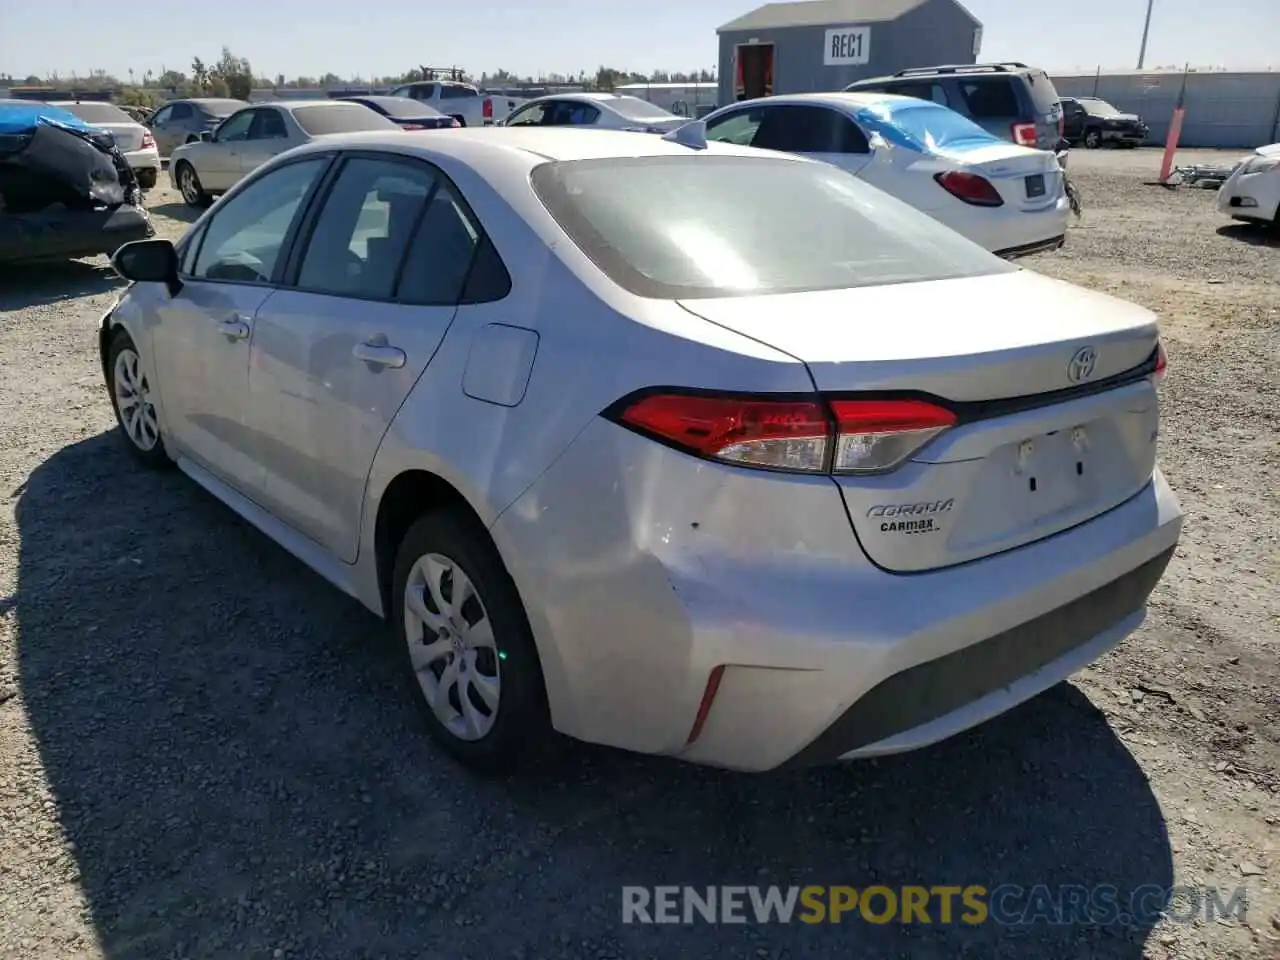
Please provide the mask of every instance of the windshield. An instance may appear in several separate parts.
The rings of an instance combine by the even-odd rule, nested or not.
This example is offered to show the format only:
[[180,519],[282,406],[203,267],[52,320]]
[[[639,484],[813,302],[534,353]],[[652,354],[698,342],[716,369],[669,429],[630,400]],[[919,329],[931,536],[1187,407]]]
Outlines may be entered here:
[[328,103],[295,107],[292,112],[296,121],[307,134],[314,136],[399,128],[392,121],[363,105],[352,103]]
[[127,114],[114,105],[106,102],[82,102],[61,104],[61,106],[85,122],[93,124],[100,123],[134,123],[133,119]]
[[[864,108],[859,114],[869,115],[894,129],[880,131],[889,136],[896,130],[902,134],[908,145],[920,151],[941,150],[971,145],[986,145],[1001,141],[975,123],[957,112],[933,102],[912,100],[877,104]],[[874,128],[878,124],[868,123]]]
[[673,118],[673,114],[649,102],[639,98],[628,96],[621,96],[604,101],[610,108],[627,118],[637,120],[665,120]]
[[671,299],[798,292],[993,274],[1018,269],[917,210],[830,165],[793,160],[699,153],[693,156],[622,158],[546,163],[534,169],[531,180],[537,195],[577,246],[615,283],[640,296]]
[[1121,111],[1109,103],[1103,100],[1093,99],[1082,99],[1080,102],[1086,109],[1089,114],[1102,117],[1112,117],[1120,115]]

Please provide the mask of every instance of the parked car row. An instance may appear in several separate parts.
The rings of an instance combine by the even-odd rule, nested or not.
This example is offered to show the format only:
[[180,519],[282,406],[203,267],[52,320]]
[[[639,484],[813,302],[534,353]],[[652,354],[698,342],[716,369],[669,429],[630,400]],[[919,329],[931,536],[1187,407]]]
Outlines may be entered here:
[[[408,134],[370,110],[363,132],[312,136],[323,112],[357,105],[269,105],[301,145],[252,169],[180,239],[126,244],[113,261],[131,286],[100,322],[102,369],[123,444],[143,465],[176,467],[390,625],[426,728],[453,757],[491,772],[534,760],[555,731],[588,741],[747,771],[914,750],[978,724],[1051,687],[1111,649],[1136,628],[1179,539],[1183,511],[1157,466],[1158,382],[1166,365],[1155,316],[1138,306],[1021,269],[868,182],[872,163],[907,184],[913,164],[937,164],[941,199],[1000,199],[1013,220],[1057,189],[1049,155],[970,132],[915,99],[851,94],[740,105],[661,135],[523,125]],[[878,156],[810,148],[813,158],[732,142],[776,129],[805,135],[804,147],[870,146]],[[920,122],[930,131],[960,131],[927,156],[907,134]]]

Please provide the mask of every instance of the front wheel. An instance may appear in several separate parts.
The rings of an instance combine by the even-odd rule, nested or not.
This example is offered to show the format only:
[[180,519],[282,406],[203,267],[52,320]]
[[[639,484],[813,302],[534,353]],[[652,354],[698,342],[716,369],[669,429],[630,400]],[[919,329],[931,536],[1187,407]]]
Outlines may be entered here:
[[515,587],[485,529],[463,511],[445,510],[425,514],[410,527],[398,551],[393,580],[391,616],[404,657],[406,676],[434,739],[456,758],[483,773],[508,773],[534,756],[550,740],[550,724],[539,658],[524,609]]
[[198,208],[209,206],[211,199],[204,189],[196,172],[190,163],[184,161],[180,161],[175,171],[175,175],[179,190],[186,204]]
[[112,338],[108,350],[106,365],[109,379],[111,400],[121,434],[133,456],[146,465],[155,468],[166,467],[172,462],[165,450],[151,388],[138,349],[126,331],[119,329]]

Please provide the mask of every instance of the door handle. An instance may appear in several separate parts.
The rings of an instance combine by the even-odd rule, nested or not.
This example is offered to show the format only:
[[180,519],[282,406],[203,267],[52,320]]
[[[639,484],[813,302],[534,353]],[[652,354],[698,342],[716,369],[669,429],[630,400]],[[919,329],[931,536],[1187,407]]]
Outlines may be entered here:
[[243,318],[238,317],[231,319],[225,319],[218,322],[218,331],[231,340],[240,340],[248,338],[250,331],[249,323]]
[[399,348],[389,345],[384,337],[378,336],[365,342],[357,343],[353,348],[353,357],[371,366],[379,367],[402,368],[406,362],[406,354]]

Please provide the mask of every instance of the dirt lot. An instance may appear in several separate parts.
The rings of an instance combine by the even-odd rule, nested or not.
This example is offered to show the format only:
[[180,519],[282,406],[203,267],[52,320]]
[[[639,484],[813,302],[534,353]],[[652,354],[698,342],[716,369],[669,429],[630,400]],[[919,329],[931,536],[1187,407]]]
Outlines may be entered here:
[[[583,747],[540,777],[508,783],[477,782],[431,747],[395,682],[395,660],[379,624],[184,479],[142,472],[118,448],[95,354],[93,325],[120,285],[96,263],[0,275],[0,860],[0,957],[227,958],[867,957],[1280,958],[1280,390],[1280,248],[1260,233],[1219,219],[1211,192],[1147,187],[1158,153],[1073,152],[1087,210],[1063,251],[1036,259],[1034,268],[1142,302],[1163,315],[1171,364],[1164,390],[1163,463],[1188,512],[1186,534],[1141,630],[1091,671],[982,729],[913,756],[798,774],[743,777]],[[621,884],[1113,885],[1122,901],[1146,885],[1246,888],[1246,920],[1069,925],[697,926],[669,929],[620,923]],[[163,232],[178,235],[185,213],[172,192],[157,189],[150,198]]]

